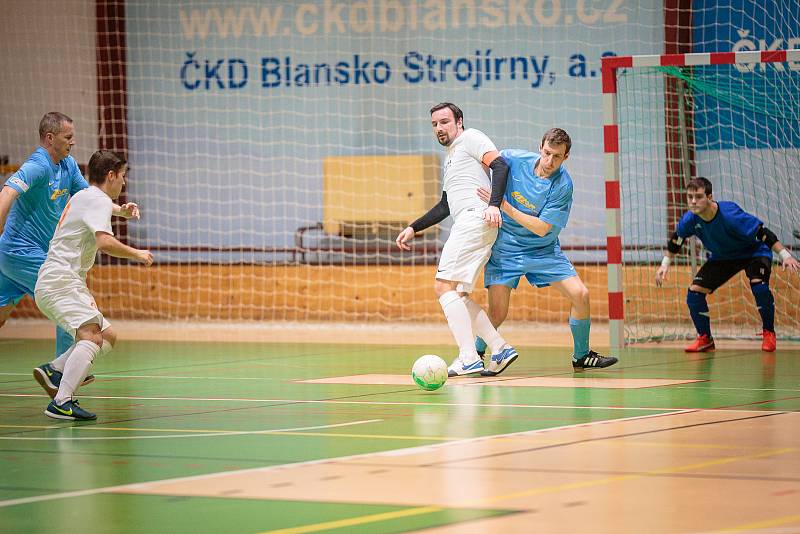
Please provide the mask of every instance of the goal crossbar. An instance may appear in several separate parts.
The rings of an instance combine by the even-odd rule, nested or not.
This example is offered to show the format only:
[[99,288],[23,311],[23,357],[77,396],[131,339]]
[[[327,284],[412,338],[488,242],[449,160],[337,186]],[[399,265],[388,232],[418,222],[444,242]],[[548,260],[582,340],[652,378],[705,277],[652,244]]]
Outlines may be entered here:
[[670,67],[712,65],[721,65],[800,62],[800,49],[787,50],[777,50],[647,55],[621,56],[607,56],[602,59],[603,127],[605,193],[608,284],[608,304],[610,345],[612,349],[619,349],[625,346],[625,305],[623,281],[623,255],[619,149],[620,145],[617,100],[617,83],[620,70],[650,67]]

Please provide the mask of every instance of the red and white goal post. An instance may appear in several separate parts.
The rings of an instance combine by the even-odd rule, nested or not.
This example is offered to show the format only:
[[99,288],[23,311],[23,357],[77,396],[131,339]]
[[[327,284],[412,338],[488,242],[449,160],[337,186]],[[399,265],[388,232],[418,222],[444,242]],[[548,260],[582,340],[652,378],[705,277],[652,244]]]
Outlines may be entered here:
[[[666,241],[686,207],[684,182],[701,175],[711,179],[716,200],[733,200],[765,222],[797,257],[800,231],[800,50],[760,51],[604,57],[602,63],[603,118],[610,346],[615,350],[635,341],[689,338],[695,336],[685,305],[685,292],[692,274],[702,261],[699,241],[684,247],[682,259],[674,264],[665,288],[655,289],[654,275],[666,247]],[[760,324],[747,283],[732,280],[709,300],[716,337],[752,337]],[[776,328],[779,338],[800,339],[800,281],[775,267],[771,283],[776,300]]]

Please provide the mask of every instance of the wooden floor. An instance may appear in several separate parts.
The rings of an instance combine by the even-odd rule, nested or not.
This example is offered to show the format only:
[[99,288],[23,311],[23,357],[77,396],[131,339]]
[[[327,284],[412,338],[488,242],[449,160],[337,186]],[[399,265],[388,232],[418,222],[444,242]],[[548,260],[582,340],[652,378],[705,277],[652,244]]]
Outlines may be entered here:
[[78,424],[51,420],[42,414],[49,400],[31,377],[31,368],[49,359],[53,349],[50,341],[3,339],[0,348],[0,532],[160,533],[165,532],[434,532],[438,533],[533,532],[800,532],[800,348],[782,344],[774,355],[760,352],[758,342],[740,342],[711,354],[687,355],[678,348],[627,348],[616,367],[573,375],[567,347],[519,347],[521,357],[506,373],[494,379],[452,378],[440,391],[428,392],[415,388],[408,373],[415,358],[427,352],[453,357],[450,344],[388,345],[353,343],[204,342],[123,340],[110,356],[95,363],[96,382],[79,391],[82,406],[98,413],[98,421]]

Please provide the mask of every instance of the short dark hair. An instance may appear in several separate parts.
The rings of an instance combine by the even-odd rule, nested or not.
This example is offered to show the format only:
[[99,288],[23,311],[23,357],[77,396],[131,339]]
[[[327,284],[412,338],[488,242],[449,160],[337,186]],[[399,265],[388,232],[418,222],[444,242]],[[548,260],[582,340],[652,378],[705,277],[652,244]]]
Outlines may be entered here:
[[73,123],[73,120],[65,114],[58,112],[48,112],[41,118],[39,125],[39,133],[40,139],[44,139],[47,133],[52,133],[55,135],[61,131],[63,122]]
[[115,152],[108,150],[97,150],[91,157],[88,164],[89,184],[101,185],[105,182],[107,174],[111,171],[118,172],[127,163],[121,155]]
[[435,112],[447,108],[451,110],[457,123],[460,119],[463,126],[463,112],[459,107],[452,103],[446,102],[437,104],[430,109],[431,116]]
[[545,132],[542,138],[541,144],[542,148],[546,143],[550,143],[552,145],[566,145],[566,150],[565,154],[569,154],[571,147],[571,139],[565,130],[558,128],[552,128]]
[[703,190],[707,196],[713,194],[712,186],[711,182],[703,176],[697,177],[689,181],[686,187],[687,191],[692,190]]

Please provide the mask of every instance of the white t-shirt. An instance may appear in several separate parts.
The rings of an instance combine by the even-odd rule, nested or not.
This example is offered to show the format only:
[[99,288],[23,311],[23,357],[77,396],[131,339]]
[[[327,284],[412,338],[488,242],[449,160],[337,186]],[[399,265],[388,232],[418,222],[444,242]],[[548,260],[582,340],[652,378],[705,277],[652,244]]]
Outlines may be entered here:
[[87,273],[94,264],[97,250],[95,233],[100,231],[113,235],[111,220],[113,203],[110,197],[95,185],[74,194],[67,204],[51,241],[47,257],[39,271],[37,287],[59,288],[77,284],[84,286]]
[[469,128],[461,133],[446,150],[446,159],[444,167],[443,188],[446,192],[450,213],[454,219],[466,209],[473,208],[483,212],[487,206],[477,195],[476,190],[480,187],[491,189],[491,184],[488,172],[484,167],[481,161],[484,155],[488,152],[497,150],[493,142],[481,131]]

